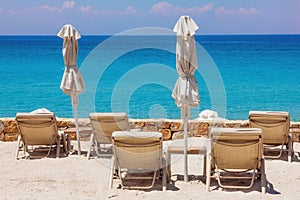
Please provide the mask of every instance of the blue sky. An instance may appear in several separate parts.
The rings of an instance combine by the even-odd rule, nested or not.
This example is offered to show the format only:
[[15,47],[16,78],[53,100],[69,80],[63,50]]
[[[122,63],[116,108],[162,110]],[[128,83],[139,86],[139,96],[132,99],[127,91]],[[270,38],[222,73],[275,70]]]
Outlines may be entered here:
[[0,0],[0,35],[55,35],[64,24],[70,23],[76,27],[82,35],[100,35],[115,34],[129,29],[145,27],[159,27],[172,29],[178,18],[182,15],[190,15],[196,22],[199,26],[198,34],[300,34],[300,0],[189,0],[81,0],[73,1],[51,0]]

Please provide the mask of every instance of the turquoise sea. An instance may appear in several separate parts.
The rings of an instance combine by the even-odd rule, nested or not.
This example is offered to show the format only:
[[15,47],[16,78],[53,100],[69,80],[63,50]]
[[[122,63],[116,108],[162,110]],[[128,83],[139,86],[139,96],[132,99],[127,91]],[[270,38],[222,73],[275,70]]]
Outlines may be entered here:
[[[273,110],[288,111],[293,121],[300,121],[300,35],[196,35],[199,68],[195,75],[198,81],[201,102],[199,107],[193,108],[191,118],[196,118],[201,111],[208,109],[216,110],[220,116],[229,119],[247,119],[249,110]],[[87,88],[86,92],[80,95],[79,112],[79,117],[88,117],[88,112],[110,112],[122,111],[128,113],[130,118],[180,118],[180,112],[171,96],[172,90],[177,78],[175,63],[175,56],[176,36],[155,36],[83,36],[79,41],[78,65],[82,72]],[[65,95],[59,88],[64,68],[61,49],[62,45],[62,40],[56,36],[0,36],[0,117],[14,117],[17,112],[27,112],[40,108],[46,108],[56,113],[57,117],[72,117],[72,109],[69,96]]]

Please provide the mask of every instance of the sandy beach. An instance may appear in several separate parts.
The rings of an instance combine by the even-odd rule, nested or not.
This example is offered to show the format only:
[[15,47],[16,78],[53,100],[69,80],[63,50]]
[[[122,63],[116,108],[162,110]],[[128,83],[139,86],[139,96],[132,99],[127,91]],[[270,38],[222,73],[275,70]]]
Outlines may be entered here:
[[182,163],[179,156],[172,164],[172,184],[168,184],[166,193],[161,191],[160,181],[157,181],[153,189],[145,191],[139,190],[123,190],[118,187],[118,180],[114,179],[114,186],[112,190],[108,190],[109,173],[111,158],[95,158],[87,160],[85,153],[81,156],[74,154],[67,156],[61,155],[61,158],[56,159],[54,150],[49,157],[45,158],[28,160],[23,159],[17,160],[14,159],[15,154],[16,142],[0,142],[0,183],[1,199],[150,199],[236,199],[300,199],[300,164],[299,160],[300,144],[294,143],[295,156],[292,163],[288,163],[286,157],[286,152],[281,159],[273,160],[266,160],[267,188],[267,194],[261,194],[259,186],[259,180],[255,182],[254,188],[247,190],[223,190],[217,187],[217,182],[213,180],[211,184],[212,192],[206,192],[201,170],[203,162],[200,157],[194,156],[189,156],[189,175],[190,181],[186,183],[182,180],[183,171]]

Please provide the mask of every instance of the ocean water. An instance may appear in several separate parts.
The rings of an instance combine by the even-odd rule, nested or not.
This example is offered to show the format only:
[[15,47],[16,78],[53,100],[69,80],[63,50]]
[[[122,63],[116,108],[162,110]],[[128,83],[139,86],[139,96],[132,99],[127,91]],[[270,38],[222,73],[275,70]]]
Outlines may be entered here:
[[[201,102],[199,106],[191,110],[191,118],[196,118],[201,111],[208,109],[217,111],[221,117],[229,119],[247,119],[249,110],[273,110],[288,111],[294,121],[300,120],[300,35],[196,35],[198,63],[198,69],[195,74],[198,84]],[[78,108],[80,117],[88,117],[88,112],[126,112],[130,118],[180,118],[180,111],[171,96],[172,90],[177,78],[175,60],[176,36],[150,36],[83,36],[79,41],[79,53],[77,62],[86,83],[86,92],[80,95]],[[28,112],[40,108],[46,108],[56,113],[58,117],[73,117],[70,98],[62,92],[59,86],[64,71],[64,67],[61,49],[63,40],[55,36],[0,36],[0,117],[14,117],[17,112]]]

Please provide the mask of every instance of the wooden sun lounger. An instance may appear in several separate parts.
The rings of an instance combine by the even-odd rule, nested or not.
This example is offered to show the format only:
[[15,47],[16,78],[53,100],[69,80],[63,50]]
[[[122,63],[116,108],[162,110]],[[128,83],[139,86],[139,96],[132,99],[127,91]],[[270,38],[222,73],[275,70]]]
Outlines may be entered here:
[[[161,177],[160,173],[162,170],[162,190],[165,191],[166,189],[166,174],[165,161],[163,157],[162,134],[158,132],[150,132],[128,131],[118,131],[113,133],[112,137],[113,145],[114,159],[112,162],[111,172],[110,189],[113,185],[113,174],[117,172],[117,176],[121,182],[122,188],[139,189],[148,189],[152,188],[157,178]],[[125,181],[132,180],[132,179],[139,180],[149,179],[152,180],[151,184],[144,186],[136,185],[132,186],[132,185],[125,184]],[[151,172],[154,175],[144,175]],[[125,178],[123,175],[124,171],[126,174]]]
[[[255,128],[261,128],[263,133],[262,138],[265,152],[271,151],[274,152],[279,151],[278,155],[266,155],[265,153],[265,158],[280,158],[282,154],[284,145],[286,145],[288,153],[288,162],[291,162],[292,158],[293,150],[293,143],[291,135],[289,132],[290,130],[290,117],[288,112],[270,111],[249,111],[249,123],[250,127]],[[273,147],[277,147],[281,147],[279,149]]]
[[[223,188],[227,188],[248,189],[252,187],[256,176],[261,179],[261,189],[262,193],[266,193],[266,187],[265,172],[263,152],[262,141],[262,129],[244,128],[212,128],[210,131],[210,135],[212,143],[211,150],[211,164],[212,174],[211,178],[217,178],[219,185]],[[233,180],[244,180],[248,179],[250,183],[246,185],[224,183],[224,180],[229,180]],[[208,191],[210,184],[210,179],[208,179]]]
[[98,156],[110,156],[113,154],[106,153],[104,152],[109,152],[112,148],[112,141],[111,137],[113,132],[122,130],[124,131],[129,130],[128,118],[126,114],[127,113],[102,113],[99,112],[95,113],[90,113],[89,117],[92,125],[93,131],[91,135],[90,142],[88,150],[87,157],[89,160],[90,156],[91,150],[94,149]]
[[[16,118],[17,125],[19,132],[16,153],[16,159],[18,159],[20,149],[24,151],[24,157],[26,152],[30,159],[30,155],[28,150],[28,146],[49,146],[48,152],[46,156],[49,156],[50,152],[52,148],[52,144],[57,146],[56,158],[60,156],[60,150],[61,140],[64,136],[64,134],[60,135],[58,131],[55,114],[51,112],[49,113],[17,113]],[[67,148],[65,143],[62,144],[66,153],[67,153]]]

